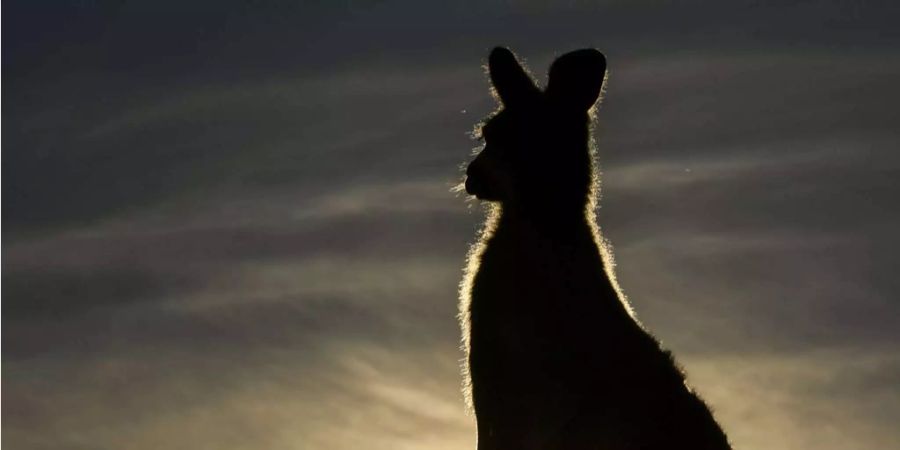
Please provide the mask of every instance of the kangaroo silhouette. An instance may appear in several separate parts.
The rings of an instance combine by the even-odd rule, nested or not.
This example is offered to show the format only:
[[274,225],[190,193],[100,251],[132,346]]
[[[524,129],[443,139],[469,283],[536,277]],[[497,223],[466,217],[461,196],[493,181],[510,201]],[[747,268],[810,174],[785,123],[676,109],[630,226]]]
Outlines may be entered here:
[[502,106],[475,130],[486,144],[466,169],[465,190],[488,204],[487,219],[478,242],[470,250],[466,275],[461,285],[461,321],[466,358],[467,398],[477,418],[477,449],[729,449],[729,442],[706,405],[686,384],[684,375],[670,353],[637,322],[615,281],[612,259],[596,225],[595,215],[598,181],[590,135],[594,108],[606,80],[605,55],[594,49],[577,50],[557,58],[550,68],[547,88],[541,90],[509,49],[497,47],[489,54],[488,69],[494,93]]

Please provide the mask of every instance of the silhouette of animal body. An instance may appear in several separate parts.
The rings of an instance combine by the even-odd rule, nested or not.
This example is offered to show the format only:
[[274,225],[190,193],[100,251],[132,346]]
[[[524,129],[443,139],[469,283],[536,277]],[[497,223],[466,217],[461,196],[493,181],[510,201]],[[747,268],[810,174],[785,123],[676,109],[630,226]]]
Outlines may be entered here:
[[477,420],[478,450],[513,449],[728,449],[730,444],[706,405],[686,386],[684,376],[670,354],[636,321],[618,289],[594,219],[597,179],[590,142],[591,113],[605,82],[606,64],[603,54],[590,48],[565,54],[552,63],[547,88],[541,91],[509,50],[496,47],[489,56],[488,68],[494,91],[503,106],[480,127],[485,146],[466,170],[465,191],[488,203],[490,211],[479,242],[473,246],[461,291],[461,320],[467,357],[468,395]]

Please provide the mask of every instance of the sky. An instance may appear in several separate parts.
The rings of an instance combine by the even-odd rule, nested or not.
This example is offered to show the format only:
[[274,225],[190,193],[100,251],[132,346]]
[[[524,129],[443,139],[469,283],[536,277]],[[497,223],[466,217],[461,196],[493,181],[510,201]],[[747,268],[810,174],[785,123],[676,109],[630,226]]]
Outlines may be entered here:
[[462,397],[456,296],[464,259],[483,216],[476,202],[452,191],[476,145],[467,132],[495,107],[482,66],[491,47],[504,44],[518,53],[542,84],[553,57],[576,48],[595,47],[607,54],[610,78],[595,128],[603,188],[598,220],[616,255],[618,279],[641,320],[675,355],[738,449],[900,449],[900,283],[895,273],[900,264],[900,114],[900,7],[895,2],[715,1],[428,2],[353,1],[243,2],[10,1],[3,6],[2,178],[2,444],[14,449],[472,449],[475,429]]

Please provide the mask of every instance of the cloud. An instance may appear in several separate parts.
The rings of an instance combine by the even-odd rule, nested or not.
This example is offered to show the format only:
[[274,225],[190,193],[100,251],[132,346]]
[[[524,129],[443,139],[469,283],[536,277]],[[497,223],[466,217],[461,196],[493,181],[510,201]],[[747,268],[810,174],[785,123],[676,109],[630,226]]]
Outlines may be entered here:
[[[459,113],[467,104],[459,95],[478,91],[465,86],[473,81],[481,85],[481,70],[475,65],[466,79],[456,67],[443,67],[406,70],[399,68],[361,74],[351,70],[312,78],[259,80],[217,87],[188,86],[159,99],[71,118],[64,129],[53,123],[24,130],[19,126],[11,141],[10,161],[18,170],[9,172],[5,206],[13,231],[33,233],[47,227],[73,226],[84,227],[113,215],[131,214],[172,201],[190,201],[235,192],[254,191],[263,197],[271,187],[292,188],[295,193],[315,195],[326,189],[340,189],[359,178],[395,178],[418,172],[418,177],[442,173],[453,175],[458,156],[452,149],[441,156],[451,132],[458,144],[468,146],[464,131],[472,120]],[[443,125],[448,120],[467,122],[454,133]],[[348,168],[347,159],[358,163]],[[437,93],[424,93],[437,87]]]
[[[104,362],[77,363],[68,366],[68,389],[62,389],[60,384],[14,378],[6,382],[16,387],[16,395],[4,402],[4,408],[38,413],[30,418],[52,433],[34,433],[21,425],[22,416],[13,416],[10,440],[36,448],[64,445],[71,448],[90,443],[96,448],[118,448],[124,445],[139,449],[160,446],[183,448],[211,445],[227,449],[254,447],[327,446],[331,448],[410,448],[433,445],[437,448],[456,448],[473,443],[470,419],[456,406],[462,401],[456,382],[456,358],[444,352],[406,352],[401,349],[360,343],[331,347],[327,356],[297,359],[297,351],[271,350],[264,355],[223,359],[209,354],[174,355],[169,352],[105,358]],[[134,380],[141,380],[141,389],[133,389]],[[52,402],[57,408],[44,408],[44,402]],[[81,411],[77,416],[64,413],[74,409]]]
[[[166,293],[143,302],[121,305],[98,305],[80,314],[23,320],[18,316],[6,328],[6,388],[16,393],[5,400],[4,410],[28,413],[8,415],[8,439],[31,448],[90,445],[100,448],[172,446],[177,449],[209,444],[231,449],[262,445],[318,445],[349,449],[367,441],[372,448],[417,448],[425,442],[445,449],[471,443],[470,421],[464,414],[459,387],[455,292],[459,267],[443,259],[361,258],[307,255],[292,263],[249,259],[229,263],[229,270],[208,275],[195,290]],[[32,377],[32,370],[41,370],[48,376]],[[34,432],[37,424],[50,434]]]
[[894,158],[886,149],[898,136],[889,119],[891,103],[882,101],[885,95],[891,96],[893,81],[900,70],[900,65],[884,62],[878,52],[836,56],[828,53],[797,54],[791,53],[708,54],[701,57],[683,52],[622,61],[617,66],[612,63],[608,89],[600,115],[600,150],[607,158],[626,161],[654,156],[675,157],[723,154],[724,149],[752,151],[756,154],[777,158],[794,154],[793,143],[813,143],[826,149],[851,142],[870,145],[885,158]]
[[782,449],[805,448],[839,449],[848,447],[877,448],[895,446],[897,439],[888,418],[896,415],[897,392],[882,376],[897,378],[897,352],[865,351],[851,348],[799,353],[742,354],[738,356],[719,355],[713,358],[696,358],[691,361],[690,375],[695,382],[706,386],[704,396],[714,407],[718,418],[728,430],[733,443],[740,447]]
[[38,318],[56,318],[98,307],[120,305],[160,296],[173,291],[189,289],[190,280],[177,277],[164,277],[145,271],[120,267],[99,267],[82,267],[74,269],[20,268],[3,272],[4,283],[3,292],[7,299],[3,306],[5,321],[17,321]]

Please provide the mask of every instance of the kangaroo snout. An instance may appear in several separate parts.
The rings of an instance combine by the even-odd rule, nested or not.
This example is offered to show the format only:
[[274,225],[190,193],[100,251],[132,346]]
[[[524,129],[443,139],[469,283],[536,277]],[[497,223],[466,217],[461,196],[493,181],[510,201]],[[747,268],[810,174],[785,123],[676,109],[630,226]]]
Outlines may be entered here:
[[498,195],[504,190],[501,180],[501,168],[497,165],[496,161],[482,153],[469,164],[466,170],[466,175],[465,188],[467,193],[481,200],[493,201],[497,201],[501,200]]

